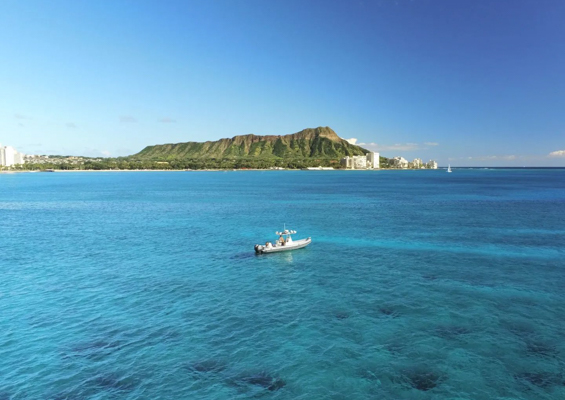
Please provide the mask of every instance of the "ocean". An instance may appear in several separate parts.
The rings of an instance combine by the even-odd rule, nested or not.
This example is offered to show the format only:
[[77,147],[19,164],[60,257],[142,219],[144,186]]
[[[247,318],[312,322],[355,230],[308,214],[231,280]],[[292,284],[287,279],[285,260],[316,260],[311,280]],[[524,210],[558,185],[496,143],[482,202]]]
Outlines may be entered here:
[[[565,169],[456,169],[449,175],[443,170],[385,171],[88,172],[0,174],[0,399],[423,399],[565,399]],[[282,227],[299,231],[295,239],[313,237],[310,247],[287,253],[254,255],[254,244],[275,240]]]

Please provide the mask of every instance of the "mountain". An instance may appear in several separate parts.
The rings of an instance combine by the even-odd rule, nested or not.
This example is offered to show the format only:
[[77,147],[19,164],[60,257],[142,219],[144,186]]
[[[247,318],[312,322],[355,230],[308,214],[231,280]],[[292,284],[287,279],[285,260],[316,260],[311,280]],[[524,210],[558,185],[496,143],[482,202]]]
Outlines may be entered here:
[[270,135],[266,136],[261,136],[250,134],[221,139],[217,141],[197,142],[187,142],[183,143],[148,146],[138,153],[130,157],[134,159],[170,160],[175,159],[238,158],[323,158],[334,159],[346,156],[365,155],[368,151],[358,146],[353,145],[342,139],[330,127],[319,127],[314,129],[305,129],[297,133],[281,136]]

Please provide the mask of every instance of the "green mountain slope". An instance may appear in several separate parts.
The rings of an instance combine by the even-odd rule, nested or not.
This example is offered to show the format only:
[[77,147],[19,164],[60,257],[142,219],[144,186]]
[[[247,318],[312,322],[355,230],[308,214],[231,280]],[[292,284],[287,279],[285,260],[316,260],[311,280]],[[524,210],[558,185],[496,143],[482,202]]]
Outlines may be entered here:
[[336,159],[346,156],[365,155],[368,151],[358,146],[353,145],[342,139],[330,127],[319,127],[314,129],[306,129],[294,134],[279,136],[260,136],[251,134],[236,136],[231,139],[227,138],[216,141],[179,143],[148,146],[130,158],[141,160],[158,160],[224,158],[298,158],[302,159],[309,158],[319,158]]

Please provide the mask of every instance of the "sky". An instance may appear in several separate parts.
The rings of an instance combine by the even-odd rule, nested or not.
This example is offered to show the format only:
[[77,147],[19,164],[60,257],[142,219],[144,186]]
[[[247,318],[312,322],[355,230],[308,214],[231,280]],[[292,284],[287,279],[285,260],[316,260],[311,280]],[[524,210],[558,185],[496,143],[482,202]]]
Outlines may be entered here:
[[185,0],[149,1],[137,0],[69,1],[1,0],[0,5],[0,142],[28,154],[50,154],[123,157],[155,144],[213,140],[245,134],[284,135],[319,126],[330,126],[341,138],[355,138],[360,145],[388,157],[435,159],[440,165],[465,166],[565,166],[565,0],[365,0],[361,1],[309,0]]

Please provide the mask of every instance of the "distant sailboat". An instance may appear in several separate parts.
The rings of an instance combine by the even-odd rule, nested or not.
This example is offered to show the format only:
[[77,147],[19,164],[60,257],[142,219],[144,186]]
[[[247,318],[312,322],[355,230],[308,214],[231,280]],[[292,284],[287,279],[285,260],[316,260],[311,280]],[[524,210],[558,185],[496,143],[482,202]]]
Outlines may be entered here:
[[450,167],[450,164],[448,164],[448,167],[447,172],[449,173],[453,172],[452,171]]

